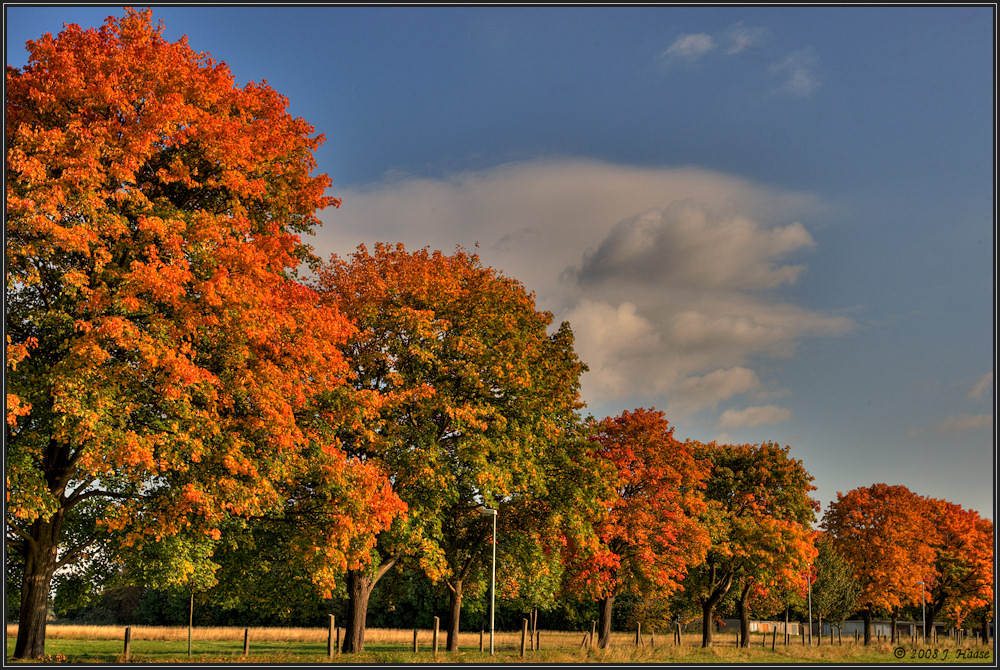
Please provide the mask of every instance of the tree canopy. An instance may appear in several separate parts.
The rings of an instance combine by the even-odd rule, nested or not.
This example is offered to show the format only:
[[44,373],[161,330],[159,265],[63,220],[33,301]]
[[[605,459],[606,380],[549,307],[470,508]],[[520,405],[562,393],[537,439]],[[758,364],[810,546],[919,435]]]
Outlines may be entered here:
[[606,647],[610,638],[611,612],[616,596],[626,592],[664,600],[678,589],[689,568],[704,559],[708,536],[698,517],[706,510],[702,494],[707,473],[705,464],[697,460],[692,444],[677,441],[663,413],[655,410],[639,409],[604,419],[594,426],[592,439],[595,458],[609,464],[611,489],[601,505],[607,512],[593,520],[597,542],[590,546],[574,547],[570,553],[573,569],[571,588],[588,593],[601,601],[599,646]]
[[[327,302],[340,308],[358,327],[343,352],[350,365],[353,396],[378,398],[372,409],[339,436],[346,451],[377,464],[392,477],[394,489],[408,505],[408,515],[381,539],[381,566],[372,576],[354,575],[368,592],[382,573],[404,554],[415,554],[425,569],[444,578],[452,599],[448,646],[456,644],[463,589],[478,566],[491,529],[486,519],[475,511],[480,504],[501,510],[498,522],[506,528],[517,515],[506,513],[517,505],[540,504],[546,493],[553,455],[566,426],[580,407],[579,376],[585,369],[574,354],[572,332],[566,323],[549,335],[552,314],[537,310],[533,296],[519,282],[481,264],[478,257],[461,249],[450,255],[425,249],[409,252],[401,245],[378,244],[371,253],[362,245],[348,260],[335,256],[320,270],[317,289]],[[356,622],[364,613],[353,610],[347,644],[359,647],[364,642]],[[360,592],[357,598],[365,604],[368,597]]]
[[[324,194],[330,179],[314,174],[313,153],[323,140],[308,123],[287,113],[287,100],[263,83],[237,87],[227,67],[191,50],[184,39],[170,44],[147,12],[130,11],[94,30],[68,25],[62,33],[28,43],[30,62],[22,69],[7,67],[6,172],[7,496],[7,536],[25,563],[16,658],[43,652],[46,598],[55,567],[83,558],[101,533],[113,533],[124,546],[155,542],[182,532],[199,542],[219,540],[224,519],[283,513],[290,487],[305,469],[317,469],[331,500],[347,500],[357,492],[358,467],[303,419],[312,397],[342,383],[346,369],[339,347],[353,328],[335,308],[320,305],[314,292],[295,280],[296,267],[311,254],[299,237],[318,223],[315,211],[338,203]],[[342,535],[365,534],[387,521],[399,504],[383,495],[386,512],[336,529]],[[85,503],[96,520],[89,538],[66,532],[65,525]],[[345,537],[327,538],[329,547],[348,547]],[[365,486],[383,475],[368,471]]]

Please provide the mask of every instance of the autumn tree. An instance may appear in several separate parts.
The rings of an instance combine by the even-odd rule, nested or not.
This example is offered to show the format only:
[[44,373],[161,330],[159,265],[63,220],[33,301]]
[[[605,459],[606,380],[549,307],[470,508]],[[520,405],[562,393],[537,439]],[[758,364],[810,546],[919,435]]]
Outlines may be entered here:
[[101,537],[114,537],[120,550],[165,543],[178,533],[210,548],[188,555],[206,562],[227,519],[281,516],[304,487],[335,507],[369,489],[387,493],[370,497],[378,512],[343,520],[315,544],[341,565],[353,559],[354,539],[372,536],[398,508],[380,471],[360,468],[313,428],[311,399],[342,383],[346,370],[339,347],[352,330],[347,320],[295,279],[297,265],[312,256],[299,237],[318,224],[315,211],[338,202],[324,194],[329,178],[314,174],[313,153],[322,140],[307,122],[287,114],[287,100],[263,83],[236,87],[228,67],[192,50],[184,40],[166,42],[151,13],[131,11],[92,30],[74,25],[26,44],[31,58],[23,69],[8,67],[6,77],[6,333],[7,337],[6,520],[8,547],[23,556],[20,618],[14,658],[36,657],[44,652],[46,603],[55,569],[87,558]]
[[677,590],[689,567],[704,559],[708,536],[697,518],[706,509],[702,497],[706,468],[695,458],[693,445],[677,441],[662,411],[638,409],[605,419],[595,425],[592,439],[595,458],[606,461],[609,467],[610,495],[602,501],[603,513],[593,521],[595,540],[590,546],[570,546],[569,559],[572,564],[574,590],[587,593],[599,601],[599,646],[604,649],[610,641],[612,611],[617,596],[627,592],[665,601]]
[[[491,521],[476,510],[481,504],[499,509],[498,525],[506,532],[515,516],[507,516],[513,505],[544,499],[555,451],[569,421],[579,407],[579,376],[585,368],[576,358],[568,323],[548,334],[553,315],[536,310],[533,297],[519,282],[481,264],[478,257],[461,249],[450,255],[422,250],[408,253],[402,245],[377,245],[372,253],[362,246],[348,260],[335,256],[320,271],[317,290],[355,322],[358,330],[343,349],[352,372],[352,397],[377,396],[380,400],[342,432],[339,440],[348,453],[375,463],[391,477],[395,490],[408,506],[408,514],[379,536],[378,557],[367,569],[349,572],[350,603],[344,651],[361,651],[368,598],[376,582],[405,555],[412,555],[429,575],[444,579],[449,591],[448,648],[455,650],[463,595],[492,538]],[[351,399],[333,399],[330,406],[351,407]]]
[[789,448],[770,443],[755,445],[721,445],[713,443],[698,448],[698,456],[708,461],[710,469],[705,494],[708,506],[702,518],[708,530],[710,543],[705,561],[691,571],[685,585],[702,608],[702,645],[712,646],[713,611],[734,585],[739,585],[736,603],[744,639],[748,632],[748,605],[756,590],[762,596],[768,589],[786,587],[798,581],[816,552],[811,541],[810,525],[819,506],[809,495],[812,479],[800,460],[789,457]]
[[850,564],[861,591],[858,601],[864,624],[864,640],[866,645],[871,643],[871,621],[875,611],[887,611],[894,618],[901,607],[921,602],[921,582],[928,582],[931,576],[934,557],[928,538],[929,528],[927,520],[930,509],[927,500],[903,486],[880,483],[867,487],[861,487],[844,494],[838,492],[836,500],[831,502],[821,522],[837,552]]
[[926,585],[928,610],[926,635],[928,635],[935,619],[942,611],[947,611],[951,620],[961,623],[970,613],[983,611],[993,603],[994,532],[992,522],[972,510],[966,510],[959,505],[938,499],[930,499],[928,503],[931,511],[925,523],[929,531],[926,536],[931,545],[934,557],[932,570]]
[[612,498],[614,487],[614,469],[612,464],[595,453],[590,438],[594,427],[588,422],[575,420],[566,424],[557,446],[547,452],[544,465],[546,488],[544,497],[516,496],[506,501],[504,518],[498,534],[498,595],[505,606],[526,613],[555,609],[567,597],[579,597],[582,593],[572,585],[572,571],[567,569],[565,555],[567,547],[589,546],[599,540],[593,522],[605,513],[604,501]]

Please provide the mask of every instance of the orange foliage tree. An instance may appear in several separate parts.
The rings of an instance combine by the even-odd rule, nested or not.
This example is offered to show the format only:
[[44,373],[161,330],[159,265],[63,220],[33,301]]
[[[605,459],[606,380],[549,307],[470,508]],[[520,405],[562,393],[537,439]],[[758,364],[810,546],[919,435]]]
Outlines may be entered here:
[[994,534],[993,523],[976,512],[944,500],[929,499],[931,514],[925,521],[934,557],[933,568],[927,583],[928,633],[936,617],[943,611],[959,626],[973,612],[982,612],[992,604],[994,592],[993,576],[994,558]]
[[[346,518],[316,534],[314,547],[334,564],[347,565],[358,545],[349,538],[373,536],[400,507],[382,473],[347,458],[306,418],[312,397],[342,383],[346,369],[338,347],[352,327],[334,308],[319,306],[316,294],[295,280],[295,268],[311,254],[299,236],[318,224],[314,211],[338,202],[324,195],[329,178],[314,174],[313,152],[322,141],[307,123],[286,113],[287,100],[263,83],[236,87],[227,67],[191,50],[185,40],[167,42],[149,12],[130,11],[94,30],[69,25],[59,35],[28,42],[29,62],[23,69],[6,69],[6,330],[7,334],[6,519],[8,546],[22,556],[24,574],[15,658],[35,657],[44,652],[46,602],[55,569],[87,557],[100,538],[115,537],[124,548],[153,544],[180,533],[201,543],[218,541],[225,519],[283,514],[301,477],[308,475],[329,505],[366,496],[378,513]],[[86,509],[95,531],[86,538],[68,527]],[[188,553],[207,561],[211,550]]]
[[934,553],[930,541],[933,531],[927,521],[930,510],[928,500],[914,493],[904,486],[879,483],[868,487],[861,487],[844,494],[838,492],[836,500],[831,502],[823,518],[822,524],[836,550],[852,567],[861,592],[858,600],[864,624],[864,640],[866,645],[871,643],[871,620],[876,611],[887,611],[894,619],[900,607],[921,603],[921,584],[929,582],[933,574]]
[[809,497],[813,480],[800,461],[789,456],[789,448],[770,443],[755,445],[721,445],[713,443],[698,448],[698,456],[708,461],[710,468],[705,495],[709,505],[702,519],[709,531],[710,543],[705,561],[691,572],[685,584],[691,596],[702,606],[702,646],[712,646],[713,610],[736,583],[740,585],[737,602],[744,639],[748,637],[748,607],[751,598],[762,598],[772,589],[788,590],[799,586],[808,564],[816,555],[810,528],[819,504]]
[[689,567],[704,559],[708,536],[698,519],[705,509],[702,492],[707,471],[704,464],[695,459],[693,445],[675,440],[672,429],[661,411],[639,409],[597,422],[592,439],[595,459],[606,461],[610,466],[611,495],[601,502],[606,513],[594,521],[595,542],[590,546],[571,546],[568,553],[572,568],[570,589],[599,599],[599,646],[603,648],[610,642],[612,612],[616,596],[627,592],[653,599],[666,599],[678,589]]
[[[463,594],[480,566],[491,537],[491,520],[476,511],[483,504],[499,509],[498,533],[527,531],[511,526],[513,506],[545,496],[554,451],[579,406],[579,376],[585,368],[576,358],[568,323],[548,334],[552,314],[536,310],[533,296],[518,282],[480,264],[479,258],[460,249],[451,255],[423,250],[408,253],[403,246],[378,244],[372,253],[362,246],[348,260],[334,256],[319,272],[318,291],[357,323],[358,331],[343,348],[352,371],[352,392],[341,400],[331,396],[330,403],[357,418],[339,434],[345,451],[376,464],[391,476],[395,490],[408,506],[408,513],[378,538],[378,561],[348,575],[350,605],[343,651],[362,650],[368,598],[376,582],[406,555],[434,578],[443,578],[450,594],[447,649],[456,649]],[[361,413],[351,410],[353,399],[367,395],[380,398]]]

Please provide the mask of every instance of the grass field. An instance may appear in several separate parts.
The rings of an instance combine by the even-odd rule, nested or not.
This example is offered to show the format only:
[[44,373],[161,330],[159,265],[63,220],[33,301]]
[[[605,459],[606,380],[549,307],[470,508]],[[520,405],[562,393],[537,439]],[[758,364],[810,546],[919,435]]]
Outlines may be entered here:
[[[444,634],[440,636],[439,654],[432,653],[432,631],[418,631],[418,652],[413,652],[413,630],[370,629],[366,632],[365,653],[334,656],[333,663],[488,663],[492,662],[573,663],[747,663],[752,664],[803,663],[867,664],[872,663],[956,663],[993,664],[993,649],[973,642],[957,647],[949,641],[929,646],[880,642],[867,648],[845,638],[843,645],[803,646],[797,637],[786,647],[780,638],[772,652],[770,636],[764,646],[760,635],[753,636],[751,648],[736,648],[734,634],[717,634],[715,647],[702,650],[699,635],[687,634],[680,647],[673,644],[672,636],[656,636],[651,647],[649,634],[643,634],[643,647],[635,647],[634,633],[616,633],[608,650],[582,648],[583,632],[540,631],[541,650],[529,651],[521,659],[519,632],[499,632],[495,638],[495,656],[488,655],[488,632],[485,637],[487,652],[479,652],[480,633],[461,633],[458,653],[444,652]],[[187,627],[131,627],[131,663],[329,663],[326,629],[288,628],[250,628],[248,656],[243,654],[244,628],[194,628],[192,635],[192,656],[187,654],[188,634]],[[94,663],[122,663],[125,627],[121,626],[48,626],[45,662]],[[12,652],[17,626],[7,627],[7,660]]]

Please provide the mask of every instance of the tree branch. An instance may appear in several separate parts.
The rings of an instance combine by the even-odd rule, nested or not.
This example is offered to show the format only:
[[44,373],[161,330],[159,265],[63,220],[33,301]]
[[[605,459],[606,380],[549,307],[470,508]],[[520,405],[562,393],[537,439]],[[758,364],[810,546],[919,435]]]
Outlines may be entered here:
[[6,522],[9,531],[11,531],[23,540],[23,544],[30,546],[34,544],[34,540],[27,532],[15,525],[8,519]]
[[94,535],[83,544],[76,547],[72,548],[65,553],[62,558],[57,561],[56,566],[56,570],[78,559],[85,549],[96,541],[99,535]]
[[81,493],[79,488],[68,500],[64,509],[67,511],[84,500],[89,498],[98,497],[102,497],[125,500],[141,498],[146,497],[139,494],[130,494],[99,490],[92,490]]

